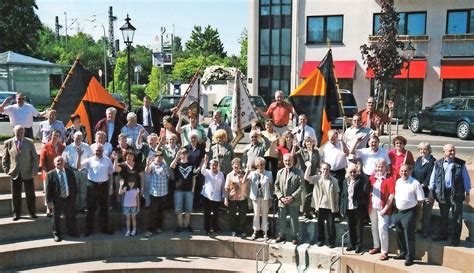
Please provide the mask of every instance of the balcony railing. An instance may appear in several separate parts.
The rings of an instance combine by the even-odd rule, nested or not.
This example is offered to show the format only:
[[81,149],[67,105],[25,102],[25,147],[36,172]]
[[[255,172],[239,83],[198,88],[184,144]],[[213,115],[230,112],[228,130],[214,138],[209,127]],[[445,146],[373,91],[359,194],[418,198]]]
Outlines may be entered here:
[[[414,46],[416,50],[415,53],[415,57],[420,58],[425,58],[430,55],[429,54],[430,48],[429,46],[430,36],[426,35],[397,35],[397,40],[407,43],[408,41],[412,41],[412,45]],[[369,42],[371,43],[375,43],[379,41],[380,40],[380,36],[374,35],[369,35]],[[402,50],[399,50],[401,55],[403,54]]]
[[441,55],[444,57],[474,57],[474,34],[458,34],[456,35],[444,35],[442,39]]

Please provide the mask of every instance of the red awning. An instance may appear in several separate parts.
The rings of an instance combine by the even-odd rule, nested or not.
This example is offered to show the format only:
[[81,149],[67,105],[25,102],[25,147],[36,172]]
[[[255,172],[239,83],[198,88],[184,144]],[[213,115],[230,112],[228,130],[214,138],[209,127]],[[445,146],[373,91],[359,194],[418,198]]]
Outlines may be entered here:
[[442,61],[441,66],[440,79],[474,79],[474,60],[459,60],[457,61]]
[[[409,78],[412,79],[424,79],[426,76],[426,67],[427,61],[425,60],[414,60],[410,62],[410,73]],[[403,67],[400,74],[394,77],[394,78],[399,79],[406,79],[407,77],[407,68]],[[374,78],[373,70],[369,69],[366,72],[366,78]]]
[[[354,78],[355,74],[356,61],[352,60],[348,61],[333,61],[335,73],[337,78],[348,78],[350,79]],[[309,76],[312,71],[317,68],[320,63],[320,61],[304,61],[300,71],[299,77],[301,78],[305,78]]]

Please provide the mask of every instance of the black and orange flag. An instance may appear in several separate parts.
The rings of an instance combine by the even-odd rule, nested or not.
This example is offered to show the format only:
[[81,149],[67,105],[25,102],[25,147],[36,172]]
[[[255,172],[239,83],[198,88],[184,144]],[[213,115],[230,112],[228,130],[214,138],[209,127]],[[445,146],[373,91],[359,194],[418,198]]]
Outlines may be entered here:
[[124,107],[117,102],[89,71],[84,68],[79,59],[76,59],[68,74],[68,75],[55,98],[51,107],[57,111],[57,118],[67,124],[66,127],[71,125],[70,116],[77,113],[81,119],[81,124],[86,127],[87,135],[87,141],[89,144],[93,142],[94,127],[97,122],[105,117],[105,112],[108,107],[115,107],[117,110],[117,118],[122,114]]
[[290,100],[297,114],[306,114],[310,126],[314,128],[318,141],[318,146],[320,146],[328,140],[327,133],[331,128],[331,121],[343,115],[339,102],[339,98],[334,71],[332,53],[331,48],[320,64],[290,95]]

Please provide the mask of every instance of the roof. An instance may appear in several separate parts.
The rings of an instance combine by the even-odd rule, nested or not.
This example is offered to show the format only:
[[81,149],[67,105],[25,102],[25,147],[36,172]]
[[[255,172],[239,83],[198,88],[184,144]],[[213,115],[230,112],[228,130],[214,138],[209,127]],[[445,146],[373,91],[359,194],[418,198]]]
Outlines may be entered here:
[[10,51],[5,51],[7,52],[0,53],[0,65],[20,65],[41,66],[49,66],[60,67],[61,65],[56,64],[46,61],[38,59]]

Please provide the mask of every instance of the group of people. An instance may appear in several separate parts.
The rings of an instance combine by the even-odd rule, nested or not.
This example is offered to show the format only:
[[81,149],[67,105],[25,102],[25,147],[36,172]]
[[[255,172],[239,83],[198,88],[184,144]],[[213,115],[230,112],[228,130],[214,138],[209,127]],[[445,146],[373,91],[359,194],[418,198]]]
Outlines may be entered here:
[[[298,245],[299,216],[318,219],[316,245],[334,248],[336,241],[336,222],[343,217],[347,218],[350,242],[348,251],[362,252],[363,228],[370,218],[373,243],[370,254],[380,253],[380,260],[388,259],[388,231],[391,224],[395,225],[400,253],[394,258],[405,259],[406,266],[414,263],[415,231],[426,237],[430,234],[431,209],[435,200],[439,203],[441,218],[439,233],[433,240],[448,240],[448,213],[453,209],[451,245],[456,246],[460,243],[463,200],[468,199],[471,185],[465,162],[455,156],[455,147],[448,143],[444,148],[445,158],[437,160],[432,156],[430,143],[419,143],[419,157],[415,160],[413,154],[405,148],[407,141],[403,136],[396,136],[393,140],[394,149],[388,151],[380,145],[381,125],[391,119],[391,110],[387,115],[374,108],[374,98],[368,97],[367,108],[352,117],[352,126],[343,132],[335,130],[328,131],[328,141],[319,149],[316,131],[308,125],[308,117],[300,113],[297,126],[290,126],[294,108],[283,99],[283,92],[277,90],[275,99],[266,112],[259,113],[268,118],[261,130],[255,123],[250,132],[250,143],[244,150],[241,158],[236,156],[230,143],[233,137],[229,125],[222,120],[220,111],[214,113],[212,122],[207,129],[199,123],[197,113],[189,112],[185,116],[174,109],[159,109],[151,105],[151,99],[145,96],[143,106],[126,115],[126,124],[122,125],[114,107],[107,109],[105,118],[96,124],[93,144],[85,143],[85,131],[77,115],[71,116],[72,125],[67,128],[55,116],[54,109],[45,113],[29,110],[31,123],[21,114],[22,122],[17,116],[27,104],[21,104],[22,94],[17,95],[17,104],[10,106],[0,105],[0,111],[9,115],[14,127],[14,137],[6,141],[2,165],[6,173],[12,176],[14,221],[19,219],[21,212],[21,184],[25,187],[29,214],[36,219],[33,179],[38,167],[44,172],[47,208],[52,211],[54,240],[61,241],[59,219],[62,211],[65,215],[69,236],[78,237],[75,219],[76,213],[87,212],[84,236],[93,234],[95,213],[98,208],[101,233],[113,234],[108,222],[108,206],[120,200],[123,212],[126,217],[126,236],[137,235],[137,214],[146,207],[148,223],[145,238],[163,232],[163,211],[173,202],[178,222],[175,232],[193,232],[190,219],[193,209],[202,205],[204,212],[204,231],[209,235],[220,232],[218,220],[222,203],[228,210],[232,235],[247,237],[246,217],[250,204],[253,209],[252,233],[248,239],[268,238],[270,224],[268,215],[272,205],[278,213],[278,231],[276,242],[290,241]],[[48,119],[41,123],[38,135],[43,145],[38,159],[30,134],[33,116],[45,115]],[[172,123],[171,114],[175,114],[180,118],[175,128]],[[287,229],[287,215],[290,219],[290,230]],[[392,102],[387,105],[390,110],[395,106]]]

